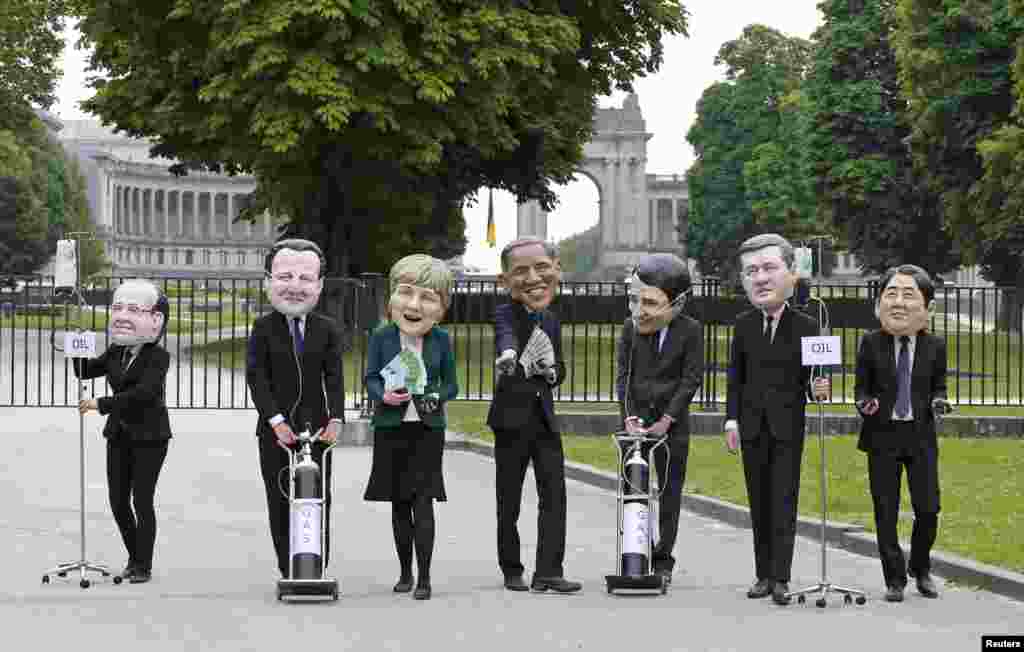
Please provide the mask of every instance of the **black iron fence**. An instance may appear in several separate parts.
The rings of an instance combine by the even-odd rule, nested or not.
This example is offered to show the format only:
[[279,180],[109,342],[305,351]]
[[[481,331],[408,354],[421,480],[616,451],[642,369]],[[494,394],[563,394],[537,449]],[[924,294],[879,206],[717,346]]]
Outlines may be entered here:
[[[244,377],[246,340],[254,318],[271,310],[262,281],[225,278],[195,280],[154,278],[171,300],[171,317],[163,344],[172,355],[167,397],[170,408],[251,408]],[[75,295],[53,286],[51,278],[19,278],[0,286],[0,406],[68,406],[77,403],[77,388],[67,359],[55,348],[65,330],[79,328],[96,332],[100,350],[107,345],[107,306],[120,278],[106,278]],[[949,386],[951,397],[960,404],[1024,406],[1024,340],[1021,297],[1011,288],[939,287],[931,320],[931,330],[946,339],[949,353]],[[627,310],[625,283],[562,283],[554,308],[562,320],[567,376],[557,393],[558,400],[581,403],[614,401],[618,341]],[[495,306],[508,298],[495,281],[465,280],[456,283],[444,325],[453,338],[462,400],[489,400],[493,387],[493,315]],[[387,300],[385,277],[371,274],[357,279],[327,279],[318,310],[335,318],[343,335],[346,406],[357,409],[366,405],[362,379],[369,335],[381,320]],[[704,326],[705,378],[697,399],[705,410],[720,408],[725,398],[731,326],[737,314],[750,307],[744,296],[710,278],[696,286],[684,310]],[[863,332],[877,327],[874,311],[875,286],[819,285],[811,292],[824,306],[813,300],[804,310],[830,325],[832,334],[841,337],[843,363],[829,370],[836,402],[852,403],[856,349]],[[100,396],[107,391],[103,380],[90,381],[89,393]]]

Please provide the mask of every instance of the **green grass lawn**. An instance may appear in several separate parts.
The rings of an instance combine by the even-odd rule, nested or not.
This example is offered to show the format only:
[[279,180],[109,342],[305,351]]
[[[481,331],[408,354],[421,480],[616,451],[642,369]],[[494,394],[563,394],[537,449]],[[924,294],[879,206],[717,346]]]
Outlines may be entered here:
[[[1019,514],[1020,498],[1024,491],[1024,439],[940,438],[940,481],[942,508],[936,549],[1024,573],[1024,521]],[[828,437],[826,442],[829,519],[859,525],[874,532],[873,515],[867,477],[866,455],[857,450],[855,436]],[[697,436],[691,439],[685,491],[717,498],[747,506],[740,456],[727,453],[722,438]],[[610,438],[567,434],[562,435],[567,459],[615,472],[616,454]],[[805,446],[799,510],[803,516],[820,518],[820,451],[817,437],[808,437]],[[449,429],[493,442],[493,435],[485,424],[487,403],[455,402],[449,405]],[[912,514],[904,476],[902,514],[899,525],[900,540],[910,541]]]

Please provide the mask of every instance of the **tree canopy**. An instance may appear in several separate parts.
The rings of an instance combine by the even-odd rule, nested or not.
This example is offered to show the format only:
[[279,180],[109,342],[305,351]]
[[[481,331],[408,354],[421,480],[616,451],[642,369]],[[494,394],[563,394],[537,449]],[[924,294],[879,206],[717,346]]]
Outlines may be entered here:
[[662,35],[686,32],[686,13],[677,0],[561,1],[476,0],[456,3],[433,0],[279,0],[275,2],[204,0],[81,0],[81,30],[92,51],[95,95],[86,108],[133,136],[155,139],[155,152],[194,167],[256,174],[260,184],[252,211],[268,209],[289,219],[293,231],[315,236],[332,252],[332,272],[383,271],[397,255],[429,245],[456,254],[462,246],[461,203],[484,185],[512,191],[520,200],[537,199],[549,209],[556,199],[548,184],[568,183],[590,135],[595,96],[627,88],[635,77],[656,70],[662,61]]
[[[696,259],[703,274],[730,274],[739,242],[753,233],[767,230],[804,231],[814,211],[804,176],[783,162],[799,144],[790,140],[799,127],[799,86],[812,46],[807,40],[787,36],[764,25],[749,25],[739,38],[722,44],[714,63],[726,65],[725,80],[707,88],[697,104],[697,117],[686,136],[696,152],[696,161],[687,174],[690,195],[687,252]],[[786,167],[781,176],[774,175]]]
[[0,5],[0,129],[23,127],[32,118],[31,107],[48,108],[56,101],[55,90],[61,71],[58,64],[64,44],[61,34],[68,7],[67,0],[5,0]]
[[847,247],[869,271],[882,272],[896,261],[917,264],[934,273],[948,272],[960,264],[950,236],[943,231],[941,206],[914,172],[910,152],[905,140],[911,134],[906,102],[900,92],[898,68],[890,38],[896,23],[895,0],[852,2],[848,0],[828,0],[819,6],[825,21],[814,34],[815,44],[812,64],[803,88],[808,98],[809,116],[805,156],[822,209],[845,237]]

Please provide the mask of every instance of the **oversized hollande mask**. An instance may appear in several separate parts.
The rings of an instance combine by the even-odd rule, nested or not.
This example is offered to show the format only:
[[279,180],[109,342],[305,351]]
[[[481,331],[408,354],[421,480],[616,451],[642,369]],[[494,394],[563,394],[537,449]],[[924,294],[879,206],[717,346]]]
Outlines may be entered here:
[[674,318],[680,314],[685,304],[686,294],[681,292],[674,300],[669,301],[666,293],[659,288],[644,283],[635,273],[630,280],[628,296],[630,313],[634,328],[639,333],[644,335],[653,333],[668,325]]
[[277,311],[289,317],[298,317],[310,313],[318,302],[323,286],[323,280],[320,275],[320,258],[314,251],[301,251],[285,248],[276,253],[272,262],[269,283],[270,302]]
[[167,315],[159,308],[166,310],[167,303],[158,287],[149,281],[139,279],[125,281],[115,290],[110,310],[110,335],[114,345],[133,346],[156,341],[161,336]]

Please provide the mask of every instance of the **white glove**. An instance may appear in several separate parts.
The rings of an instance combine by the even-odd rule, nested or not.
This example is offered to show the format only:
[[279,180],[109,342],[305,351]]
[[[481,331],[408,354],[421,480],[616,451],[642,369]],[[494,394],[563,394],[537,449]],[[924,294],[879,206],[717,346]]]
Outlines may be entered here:
[[495,365],[496,368],[499,373],[505,375],[510,375],[514,374],[517,356],[515,350],[509,349],[505,349],[496,360]]

